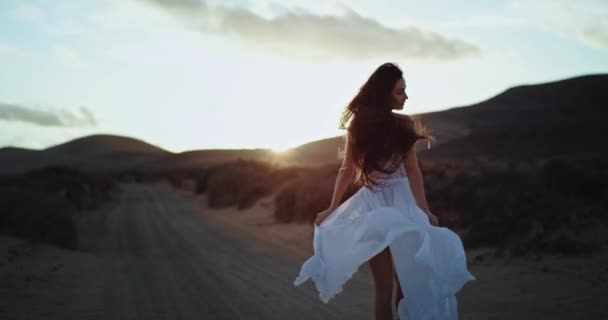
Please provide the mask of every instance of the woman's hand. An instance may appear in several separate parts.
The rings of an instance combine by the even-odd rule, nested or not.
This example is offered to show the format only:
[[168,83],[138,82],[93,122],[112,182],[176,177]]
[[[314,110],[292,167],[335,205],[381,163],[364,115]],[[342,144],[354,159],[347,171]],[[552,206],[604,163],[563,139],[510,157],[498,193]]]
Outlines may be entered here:
[[420,206],[421,209],[427,216],[431,225],[437,226],[438,224],[438,219],[434,214],[433,215],[428,207],[429,206]]
[[431,225],[438,226],[438,218],[433,214],[429,211],[426,211],[426,213],[428,217],[431,224]]
[[317,212],[316,218],[314,222],[315,225],[318,226],[337,208],[333,208],[331,207],[327,209],[318,213]]

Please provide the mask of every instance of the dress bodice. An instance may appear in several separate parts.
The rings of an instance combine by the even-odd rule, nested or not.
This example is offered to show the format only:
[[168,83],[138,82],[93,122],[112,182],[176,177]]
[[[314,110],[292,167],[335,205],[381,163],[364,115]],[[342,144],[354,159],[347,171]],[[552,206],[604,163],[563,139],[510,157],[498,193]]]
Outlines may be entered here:
[[[389,181],[391,181],[397,179],[401,179],[405,177],[407,177],[406,170],[403,161],[401,161],[399,165],[395,171],[389,174],[384,173],[380,171],[371,172],[370,177],[378,182]],[[384,168],[388,169],[392,163],[391,160],[388,160],[384,162]]]

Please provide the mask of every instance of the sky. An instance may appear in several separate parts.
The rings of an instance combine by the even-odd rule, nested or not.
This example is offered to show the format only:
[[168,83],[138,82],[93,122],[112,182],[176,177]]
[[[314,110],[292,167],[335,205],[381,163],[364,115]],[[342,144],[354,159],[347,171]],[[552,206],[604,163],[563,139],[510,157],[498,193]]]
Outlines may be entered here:
[[416,114],[462,106],[485,100],[513,86],[546,82],[582,75],[608,72],[608,1],[515,0],[423,1],[406,0],[342,1],[301,0],[285,1],[247,0],[22,0],[1,0],[0,5],[0,146],[40,149],[92,134],[111,134],[137,138],[173,152],[201,149],[234,148],[269,148],[280,151],[312,141],[342,134],[338,126],[341,112],[376,67],[385,62],[395,62],[403,69],[409,98],[402,113]]

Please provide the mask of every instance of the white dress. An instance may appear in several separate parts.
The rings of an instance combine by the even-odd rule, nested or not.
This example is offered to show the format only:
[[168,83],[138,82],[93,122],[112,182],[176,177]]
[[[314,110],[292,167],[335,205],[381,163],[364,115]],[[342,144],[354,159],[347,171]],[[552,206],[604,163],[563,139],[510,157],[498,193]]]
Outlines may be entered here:
[[314,226],[313,246],[314,254],[302,266],[294,285],[298,286],[310,278],[315,283],[322,301],[326,303],[342,291],[343,286],[361,266],[389,246],[404,297],[398,304],[399,319],[417,320],[426,319],[441,320],[458,318],[456,294],[466,282],[476,278],[468,271],[463,245],[459,236],[447,228],[431,225],[426,215],[417,205],[413,196],[403,163],[394,173],[387,175],[378,172],[374,174],[384,186],[376,186],[371,189],[364,187],[343,203],[318,226]]

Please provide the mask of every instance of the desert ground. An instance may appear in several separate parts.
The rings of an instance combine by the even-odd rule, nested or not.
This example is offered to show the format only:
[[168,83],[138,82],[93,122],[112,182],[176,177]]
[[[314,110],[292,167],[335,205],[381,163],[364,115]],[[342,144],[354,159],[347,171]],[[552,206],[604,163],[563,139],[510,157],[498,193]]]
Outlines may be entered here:
[[[206,208],[206,197],[182,190],[175,190],[165,184],[122,184],[120,196],[116,200],[78,218],[79,239],[83,250],[72,251],[41,244],[33,244],[18,238],[1,236],[0,244],[0,319],[372,319],[373,288],[367,265],[362,266],[359,271],[346,285],[343,292],[327,304],[321,302],[314,286],[310,281],[296,288],[292,284],[302,263],[312,254],[310,225],[274,223],[272,198],[264,198],[248,210]],[[606,251],[584,256],[566,257],[551,255],[517,258],[496,258],[491,247],[466,251],[470,269],[478,280],[467,283],[458,295],[460,319],[608,319],[605,297],[608,293],[608,255]]]

